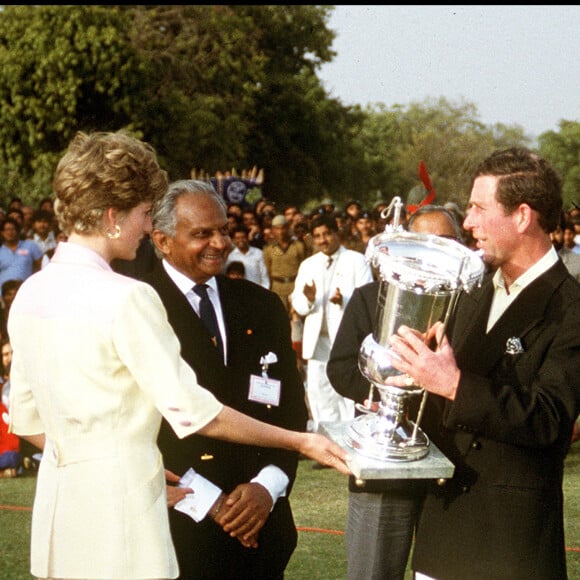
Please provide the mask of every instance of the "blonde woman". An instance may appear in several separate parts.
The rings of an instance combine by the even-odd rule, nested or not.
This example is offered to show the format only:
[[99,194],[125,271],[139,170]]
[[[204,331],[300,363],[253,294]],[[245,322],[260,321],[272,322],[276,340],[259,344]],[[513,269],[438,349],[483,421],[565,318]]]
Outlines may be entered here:
[[148,284],[114,273],[109,264],[115,258],[134,260],[141,238],[151,231],[151,203],[167,190],[167,175],[159,166],[152,147],[121,132],[111,133],[77,134],[57,167],[54,181],[55,211],[68,240],[59,244],[50,264],[27,280],[21,287],[12,307],[9,326],[13,349],[11,405],[11,430],[43,449],[32,520],[31,572],[35,577],[78,579],[157,579],[178,577],[178,568],[168,526],[164,468],[156,442],[162,415],[180,438],[196,433],[227,440],[295,450],[347,473],[344,451],[323,436],[284,430],[255,421],[219,403],[213,395],[198,385],[195,373],[180,358],[178,341],[169,325],[160,298]]

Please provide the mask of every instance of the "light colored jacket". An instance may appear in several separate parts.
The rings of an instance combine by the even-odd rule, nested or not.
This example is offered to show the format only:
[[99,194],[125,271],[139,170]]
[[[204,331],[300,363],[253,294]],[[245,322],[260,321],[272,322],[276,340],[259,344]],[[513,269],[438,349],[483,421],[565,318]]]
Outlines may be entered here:
[[[336,262],[326,296],[332,296],[338,287],[343,297],[342,305],[334,304],[324,298],[324,276],[328,257],[322,252],[318,252],[303,261],[299,268],[294,290],[291,296],[292,305],[298,314],[305,317],[302,348],[303,359],[308,359],[312,357],[319,338],[323,320],[323,314],[326,314],[329,338],[333,341],[341,321],[343,313],[350,299],[355,288],[372,281],[372,272],[363,254],[340,246],[334,256]],[[304,285],[316,283],[316,296],[314,302],[310,305],[303,291]]]
[[32,522],[31,573],[38,577],[112,579],[177,577],[177,564],[169,530],[163,465],[156,441],[163,414],[180,437],[187,436],[211,421],[222,408],[212,394],[198,386],[194,372],[179,358],[179,346],[157,293],[147,284],[115,273],[97,253],[76,244],[60,243],[50,265],[23,283],[12,306],[9,325],[14,354],[11,370],[11,430],[20,435],[45,433],[47,441],[39,470]]

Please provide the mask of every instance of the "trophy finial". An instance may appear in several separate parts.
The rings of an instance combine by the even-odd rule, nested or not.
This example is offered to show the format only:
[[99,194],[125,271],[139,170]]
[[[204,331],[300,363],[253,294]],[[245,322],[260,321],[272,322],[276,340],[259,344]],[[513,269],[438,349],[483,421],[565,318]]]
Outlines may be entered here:
[[391,212],[394,212],[393,215],[392,223],[388,223],[385,227],[385,232],[398,231],[402,229],[401,220],[401,212],[404,204],[399,196],[395,196],[387,207],[382,210],[381,214],[381,218],[387,220],[391,214]]

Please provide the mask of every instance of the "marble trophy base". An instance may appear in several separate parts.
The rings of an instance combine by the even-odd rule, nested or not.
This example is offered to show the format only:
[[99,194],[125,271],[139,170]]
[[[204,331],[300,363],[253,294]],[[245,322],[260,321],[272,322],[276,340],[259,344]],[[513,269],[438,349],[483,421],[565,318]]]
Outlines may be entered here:
[[350,459],[348,466],[357,480],[390,479],[448,479],[452,477],[454,472],[454,466],[433,443],[429,442],[429,453],[424,458],[408,461],[392,461],[375,459],[362,454],[350,445],[348,431],[353,421],[341,421],[337,422],[321,422],[317,430],[339,445],[349,453]]

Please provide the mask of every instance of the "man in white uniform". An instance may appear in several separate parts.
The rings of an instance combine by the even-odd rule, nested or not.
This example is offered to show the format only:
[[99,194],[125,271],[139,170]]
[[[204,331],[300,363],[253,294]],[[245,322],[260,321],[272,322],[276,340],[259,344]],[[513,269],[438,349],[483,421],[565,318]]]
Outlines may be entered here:
[[354,402],[338,394],[331,385],[326,374],[326,366],[332,345],[345,308],[355,288],[372,281],[372,272],[361,253],[346,249],[341,243],[335,218],[328,214],[316,215],[312,221],[310,229],[317,252],[302,262],[299,268],[294,290],[291,296],[292,305],[298,314],[304,317],[303,357],[307,362],[307,398],[313,423],[312,427],[315,431],[321,421],[335,421],[352,419],[354,415]]

